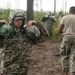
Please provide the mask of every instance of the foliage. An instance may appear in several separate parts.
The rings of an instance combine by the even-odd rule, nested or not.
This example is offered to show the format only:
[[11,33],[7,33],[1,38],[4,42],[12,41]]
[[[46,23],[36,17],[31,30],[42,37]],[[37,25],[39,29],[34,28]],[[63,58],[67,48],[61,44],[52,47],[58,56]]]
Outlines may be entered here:
[[59,23],[58,18],[57,20],[54,24],[53,30],[52,31],[52,35],[51,40],[56,41],[56,40],[60,40],[61,38],[61,36],[58,32]]
[[0,15],[0,19],[4,19],[8,21],[9,21],[9,17],[10,9],[2,9],[2,15]]
[[[58,33],[58,27],[59,27],[59,16],[58,17],[56,17],[56,22],[54,23],[54,26],[52,31],[52,37],[51,40],[53,40],[53,41],[61,41],[61,37],[63,36],[60,33]],[[61,18],[66,15],[70,13],[65,13],[63,11],[61,11],[62,14],[59,15],[62,16]],[[60,12],[59,12],[60,13]],[[63,15],[63,16],[62,15]]]
[[40,22],[41,22],[42,17],[47,13],[43,12],[39,12],[35,11],[34,14],[34,19]]

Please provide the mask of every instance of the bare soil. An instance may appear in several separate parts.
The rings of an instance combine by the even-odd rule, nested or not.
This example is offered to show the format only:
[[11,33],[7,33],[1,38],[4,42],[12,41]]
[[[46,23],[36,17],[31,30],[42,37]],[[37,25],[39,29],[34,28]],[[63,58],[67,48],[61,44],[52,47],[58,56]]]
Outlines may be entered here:
[[59,52],[60,46],[60,42],[54,42],[46,41],[42,43],[38,43],[38,44],[33,46],[32,55],[31,53],[31,57],[32,63],[31,61],[30,67],[28,73],[28,75],[62,75],[61,63],[59,62],[61,62],[60,57],[60,50]]

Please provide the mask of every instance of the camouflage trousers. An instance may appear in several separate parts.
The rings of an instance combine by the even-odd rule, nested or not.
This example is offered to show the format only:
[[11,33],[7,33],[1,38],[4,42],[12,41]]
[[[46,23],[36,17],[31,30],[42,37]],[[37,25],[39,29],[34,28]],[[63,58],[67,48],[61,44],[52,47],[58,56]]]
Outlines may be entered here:
[[61,55],[61,59],[62,67],[63,71],[70,71],[70,73],[74,73],[75,71],[75,36],[67,35],[63,37],[61,44],[60,51]]

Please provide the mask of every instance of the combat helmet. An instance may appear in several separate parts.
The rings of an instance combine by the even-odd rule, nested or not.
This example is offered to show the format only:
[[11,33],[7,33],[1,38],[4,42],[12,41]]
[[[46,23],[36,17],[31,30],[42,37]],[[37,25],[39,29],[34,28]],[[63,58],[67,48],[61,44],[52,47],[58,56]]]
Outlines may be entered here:
[[13,10],[10,12],[9,19],[9,23],[11,24],[12,23],[14,19],[23,19],[25,21],[26,18],[25,15],[24,11],[20,10]]
[[35,40],[35,37],[37,40],[40,36],[40,32],[38,28],[34,25],[30,26],[25,25],[25,27],[24,27],[27,34],[30,38]]

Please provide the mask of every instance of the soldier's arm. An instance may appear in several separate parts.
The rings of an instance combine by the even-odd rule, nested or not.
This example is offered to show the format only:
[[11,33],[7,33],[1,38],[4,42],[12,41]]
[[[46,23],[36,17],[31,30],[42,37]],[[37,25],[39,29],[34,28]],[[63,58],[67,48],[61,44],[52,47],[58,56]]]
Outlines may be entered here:
[[29,20],[31,21],[28,21],[27,25],[30,26],[34,24],[34,25],[37,24],[37,21],[33,20]]
[[64,18],[66,17],[63,17],[60,22],[58,30],[59,33],[62,33],[64,28],[65,19]]
[[0,24],[8,24],[6,25],[10,24],[5,20],[0,20]]
[[64,24],[60,24],[58,31],[60,33],[62,33],[63,32]]

